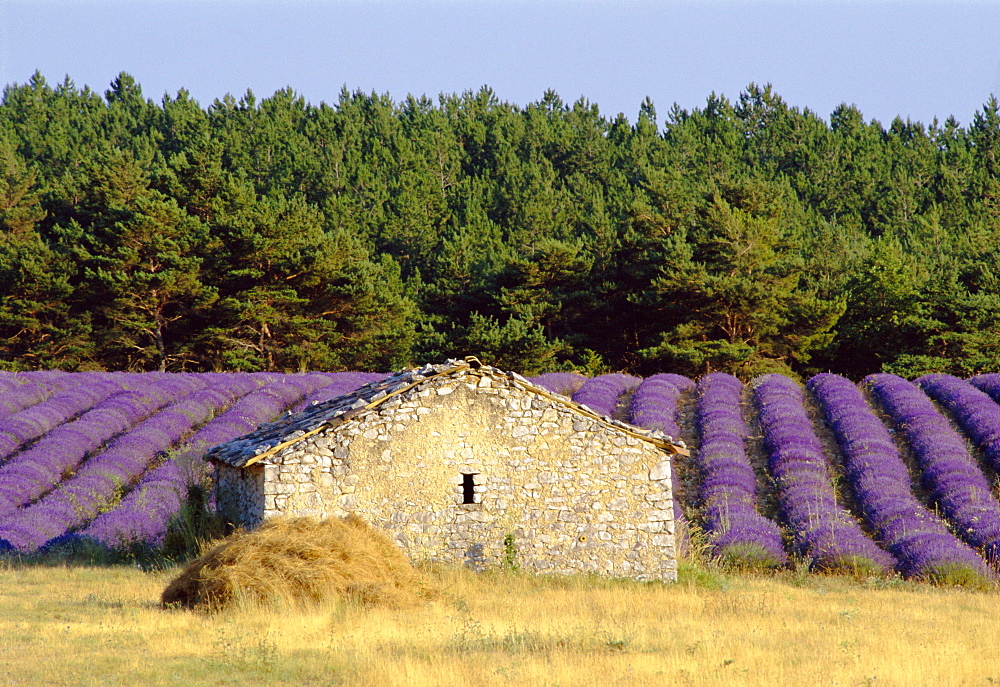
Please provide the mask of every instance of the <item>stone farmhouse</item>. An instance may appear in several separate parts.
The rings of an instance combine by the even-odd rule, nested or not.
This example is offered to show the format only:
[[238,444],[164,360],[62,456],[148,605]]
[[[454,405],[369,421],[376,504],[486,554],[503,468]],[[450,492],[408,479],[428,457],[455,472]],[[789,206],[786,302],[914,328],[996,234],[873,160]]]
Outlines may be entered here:
[[215,464],[217,509],[231,524],[251,528],[274,516],[341,517],[353,512],[389,534],[411,559],[456,562],[478,569],[504,563],[543,572],[591,572],[638,579],[677,580],[670,456],[687,450],[662,433],[646,431],[602,415],[535,385],[519,375],[500,371],[469,358],[403,371],[344,396],[318,404],[211,450],[205,458]]

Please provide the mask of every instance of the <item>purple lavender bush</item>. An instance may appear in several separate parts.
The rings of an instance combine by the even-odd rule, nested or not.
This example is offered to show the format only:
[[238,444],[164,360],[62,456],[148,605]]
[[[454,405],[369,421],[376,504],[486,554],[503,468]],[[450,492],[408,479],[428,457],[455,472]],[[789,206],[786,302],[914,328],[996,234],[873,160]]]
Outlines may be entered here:
[[42,402],[53,393],[53,386],[42,381],[33,382],[21,375],[16,375],[8,373],[0,373],[0,421],[28,407]]
[[687,378],[671,374],[657,374],[644,379],[636,389],[631,400],[628,414],[629,422],[646,429],[653,429],[661,431],[672,438],[680,437],[681,431],[677,423],[677,402],[683,391],[694,386],[694,382]]
[[[628,415],[628,422],[645,429],[657,430],[676,440],[680,435],[680,429],[677,423],[677,402],[683,390],[694,386],[693,381],[679,375],[667,374],[658,374],[647,378],[636,388],[631,400]],[[679,534],[678,551],[683,554],[689,549],[688,541],[690,526],[682,510],[679,485],[675,480],[673,487],[673,514],[677,533]]]
[[[94,542],[105,548],[119,550],[137,546],[157,546],[162,544],[171,522],[180,514],[183,501],[190,488],[198,486],[204,476],[202,457],[212,447],[239,437],[263,423],[277,418],[288,407],[301,403],[302,397],[323,388],[330,381],[326,375],[314,374],[278,379],[270,384],[247,393],[246,380],[237,380],[223,388],[216,386],[215,391],[227,394],[227,402],[238,396],[243,396],[174,449],[166,462],[146,474],[117,506],[98,516],[88,525],[73,534],[54,537],[47,545],[60,546],[85,541]],[[216,407],[224,407],[224,403],[216,402]]]
[[704,507],[705,523],[714,557],[739,565],[755,567],[773,567],[786,564],[788,560],[782,544],[781,533],[777,524],[761,515],[756,508],[756,479],[745,449],[745,440],[749,433],[741,411],[742,382],[726,373],[710,373],[699,380],[696,419],[700,440],[697,458],[702,474],[700,496]]
[[89,540],[109,549],[116,550],[136,546],[156,547],[162,544],[170,520],[179,513],[189,485],[175,462],[167,461],[147,474],[135,488],[127,494],[115,508],[99,515],[88,525],[76,533],[50,539],[57,546],[80,540]]
[[27,449],[14,455],[0,467],[0,516],[13,511],[44,495],[80,464],[90,454],[95,452],[105,443],[146,419],[174,399],[160,387],[142,391],[136,390],[118,392],[98,404],[75,420],[58,426]]
[[856,385],[845,378],[832,374],[819,374],[808,381],[807,387],[816,397],[841,449],[847,480],[866,523],[880,542],[898,561],[897,570],[907,577],[948,582],[977,584],[992,577],[982,558],[970,547],[952,535],[946,523],[924,507],[911,492],[911,476],[887,429],[875,414]]
[[759,409],[769,467],[776,484],[780,514],[793,533],[798,553],[809,561],[814,569],[866,574],[880,574],[892,571],[897,563],[894,557],[879,548],[865,533],[856,519],[838,504],[831,474],[831,467],[805,408],[802,390],[793,380],[778,374],[768,374],[754,381],[754,397]]
[[990,467],[995,471],[1000,472],[1000,404],[989,395],[969,382],[949,375],[928,375],[918,379],[917,383],[924,392],[951,412],[964,433],[983,454]]
[[123,388],[112,381],[97,380],[90,383],[76,385],[69,389],[55,394],[40,402],[0,420],[0,460],[4,459],[26,444],[37,439],[58,426],[92,407],[112,394]]
[[991,397],[995,402],[1000,403],[1000,373],[989,373],[977,375],[971,378],[968,382]]
[[626,393],[635,389],[642,382],[641,378],[626,374],[617,373],[597,376],[587,380],[580,387],[572,396],[572,400],[586,406],[599,415],[613,417],[620,397]]
[[683,392],[695,388],[696,384],[693,380],[683,375],[672,373],[659,373],[650,376],[646,379],[660,380],[674,385],[679,391]]
[[587,377],[576,373],[568,372],[556,372],[552,373],[546,373],[530,378],[530,382],[551,392],[570,397],[587,381]]
[[[964,440],[917,385],[895,375],[877,374],[867,379],[873,395],[905,435],[921,469],[921,480],[932,501],[953,525],[961,538],[981,551],[989,562],[996,566],[1000,565],[1000,503],[992,495],[989,483],[969,451]],[[951,383],[942,375],[933,375],[921,379],[930,387],[955,389],[958,385]]]
[[[87,522],[115,501],[158,459],[195,426],[209,420],[219,400],[219,392],[212,390],[197,390],[183,397],[167,409],[136,425],[128,432],[120,436],[78,468],[75,475],[34,503],[0,519],[0,537],[19,551],[33,552],[51,539]],[[187,424],[178,421],[178,415],[187,418]]]

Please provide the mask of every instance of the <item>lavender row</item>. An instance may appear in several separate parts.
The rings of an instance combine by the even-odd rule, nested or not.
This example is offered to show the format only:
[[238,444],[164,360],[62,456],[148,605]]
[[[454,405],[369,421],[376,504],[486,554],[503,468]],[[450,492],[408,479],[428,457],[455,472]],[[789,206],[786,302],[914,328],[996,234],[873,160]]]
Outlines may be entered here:
[[[988,561],[996,565],[1000,564],[1000,503],[992,496],[989,483],[970,454],[963,439],[923,392],[913,383],[892,374],[876,374],[867,379],[873,395],[896,424],[903,430],[921,469],[921,479],[933,502],[955,526],[958,533],[967,543],[982,550]],[[927,381],[933,385],[933,377]]]
[[47,386],[57,389],[64,390],[84,381],[90,381],[99,376],[105,376],[109,374],[129,374],[127,373],[110,373],[94,372],[72,373],[59,370],[42,370],[36,371],[5,373],[0,373],[1,378],[17,380],[31,384]]
[[557,372],[555,373],[546,373],[530,378],[529,381],[536,385],[563,396],[572,397],[575,392],[580,388],[587,379],[585,376],[576,373],[564,372]]
[[179,512],[182,499],[189,485],[197,483],[201,475],[197,473],[201,458],[209,448],[245,434],[247,425],[256,427],[265,422],[276,419],[287,407],[301,401],[303,395],[312,392],[315,385],[325,382],[319,375],[306,379],[277,382],[249,393],[199,430],[174,452],[172,459],[150,472],[125,496],[117,507],[99,516],[76,534],[61,539],[88,538],[110,548],[126,546],[133,543],[155,545],[161,542],[171,519]]
[[127,388],[135,383],[146,384],[155,374],[162,378],[178,375],[169,375],[165,373],[118,373],[96,372],[71,373],[56,370],[50,371],[7,373],[0,372],[0,421],[43,402],[54,395],[95,384],[112,384],[119,388]]
[[917,382],[922,390],[952,413],[962,430],[982,453],[994,471],[1000,472],[1000,404],[971,383],[949,375],[940,374],[921,377]]
[[644,428],[658,430],[673,438],[679,438],[681,431],[677,423],[677,403],[682,392],[693,387],[695,383],[683,376],[671,374],[656,374],[645,379],[636,389],[630,403],[628,416],[631,423]]
[[838,504],[831,476],[831,467],[805,408],[802,390],[793,380],[780,375],[770,373],[755,382],[754,396],[759,408],[770,472],[776,483],[780,512],[792,531],[800,554],[812,561],[812,565],[818,569],[887,573],[895,568],[897,561],[880,548],[865,534],[857,520]]
[[991,397],[995,402],[1000,403],[1000,374],[996,373],[988,373],[975,376],[969,380],[971,384]]
[[572,400],[586,406],[598,414],[613,417],[619,400],[622,395],[637,388],[643,379],[630,375],[616,373],[597,376],[587,380],[580,387],[572,396]]
[[150,472],[115,508],[100,515],[79,532],[54,537],[47,542],[47,546],[58,546],[72,541],[87,540],[94,541],[110,549],[124,548],[136,544],[154,547],[162,544],[170,521],[180,513],[183,500],[187,491],[188,483],[176,462],[168,461]]
[[[694,386],[691,380],[683,376],[671,374],[658,374],[646,378],[637,388],[631,399],[629,410],[629,422],[646,429],[658,430],[674,439],[680,437],[680,429],[677,423],[677,403],[682,392]],[[673,489],[673,514],[677,532],[681,535],[677,548],[682,552],[686,551],[688,542],[685,536],[690,529],[681,505],[681,495],[678,482],[675,478]]]
[[0,420],[0,460],[4,459],[25,445],[49,432],[59,425],[71,419],[124,388],[118,380],[102,378],[75,385],[68,389],[55,394],[42,401]]
[[696,423],[701,438],[697,458],[702,472],[701,497],[705,510],[705,520],[714,556],[744,564],[775,566],[785,564],[788,558],[783,548],[780,531],[776,523],[762,516],[756,509],[756,479],[744,447],[748,431],[740,409],[743,384],[733,376],[722,373],[709,373],[698,382],[699,395],[696,411]]
[[42,402],[53,393],[54,389],[51,385],[43,383],[33,383],[19,376],[7,375],[0,377],[0,421],[32,405]]
[[101,373],[67,373],[60,371],[43,371],[39,372],[24,372],[14,373],[0,372],[0,420],[35,404],[40,403],[53,394],[67,390],[78,383],[92,381]]
[[37,502],[0,520],[0,538],[13,548],[22,551],[32,551],[71,528],[77,527],[92,519],[138,479],[154,461],[195,427],[211,418],[215,408],[225,401],[224,394],[214,389],[203,389],[190,393],[118,438],[103,451],[89,459],[75,475]]
[[58,426],[27,449],[11,457],[0,469],[0,517],[37,499],[49,491],[91,454],[113,438],[131,428],[192,389],[193,380],[178,379],[153,383],[146,388],[115,393],[73,421]]
[[809,380],[807,386],[819,403],[840,447],[847,478],[866,523],[882,544],[898,561],[897,570],[908,577],[934,578],[968,574],[978,578],[990,575],[982,558],[971,548],[951,534],[946,523],[922,506],[910,490],[910,474],[887,429],[875,414],[855,384],[838,375],[820,374]]

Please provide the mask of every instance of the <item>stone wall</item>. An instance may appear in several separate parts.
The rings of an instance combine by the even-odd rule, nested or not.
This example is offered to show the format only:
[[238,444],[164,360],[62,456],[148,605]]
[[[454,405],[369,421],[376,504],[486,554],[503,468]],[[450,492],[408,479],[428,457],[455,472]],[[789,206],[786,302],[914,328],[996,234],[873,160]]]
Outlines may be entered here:
[[266,504],[264,475],[266,467],[262,465],[253,465],[246,468],[236,468],[226,465],[216,465],[216,509],[221,516],[228,521],[247,528],[255,528],[263,522]]
[[389,398],[377,410],[306,439],[242,471],[219,466],[219,505],[234,522],[253,527],[263,518],[281,515],[342,516],[352,511],[388,533],[411,558],[459,562],[478,569],[513,559],[518,565],[544,572],[591,572],[641,579],[677,579],[669,455],[654,445],[496,377],[469,375],[460,380],[447,380]]

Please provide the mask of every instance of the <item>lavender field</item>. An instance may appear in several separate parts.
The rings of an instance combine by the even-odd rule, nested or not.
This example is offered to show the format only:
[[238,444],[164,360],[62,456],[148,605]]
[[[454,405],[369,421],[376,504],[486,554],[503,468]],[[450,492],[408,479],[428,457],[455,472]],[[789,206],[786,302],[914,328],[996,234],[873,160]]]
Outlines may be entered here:
[[[925,579],[992,580],[1000,570],[1000,375],[981,375],[970,380],[934,374],[910,381],[888,374],[873,375],[857,384],[835,374],[819,374],[803,385],[780,375],[766,375],[747,383],[718,372],[696,380],[660,373],[644,379],[618,373],[589,378],[569,373],[549,373],[532,381],[606,415],[664,432],[689,444],[692,456],[675,461],[675,512],[682,532],[707,555],[733,564],[759,567],[806,566],[813,569]],[[26,555],[79,541],[113,550],[161,545],[191,485],[206,485],[211,480],[202,457],[210,447],[242,435],[287,413],[352,391],[385,375],[377,373],[232,374],[74,373],[53,372],[0,373],[0,551]]]

